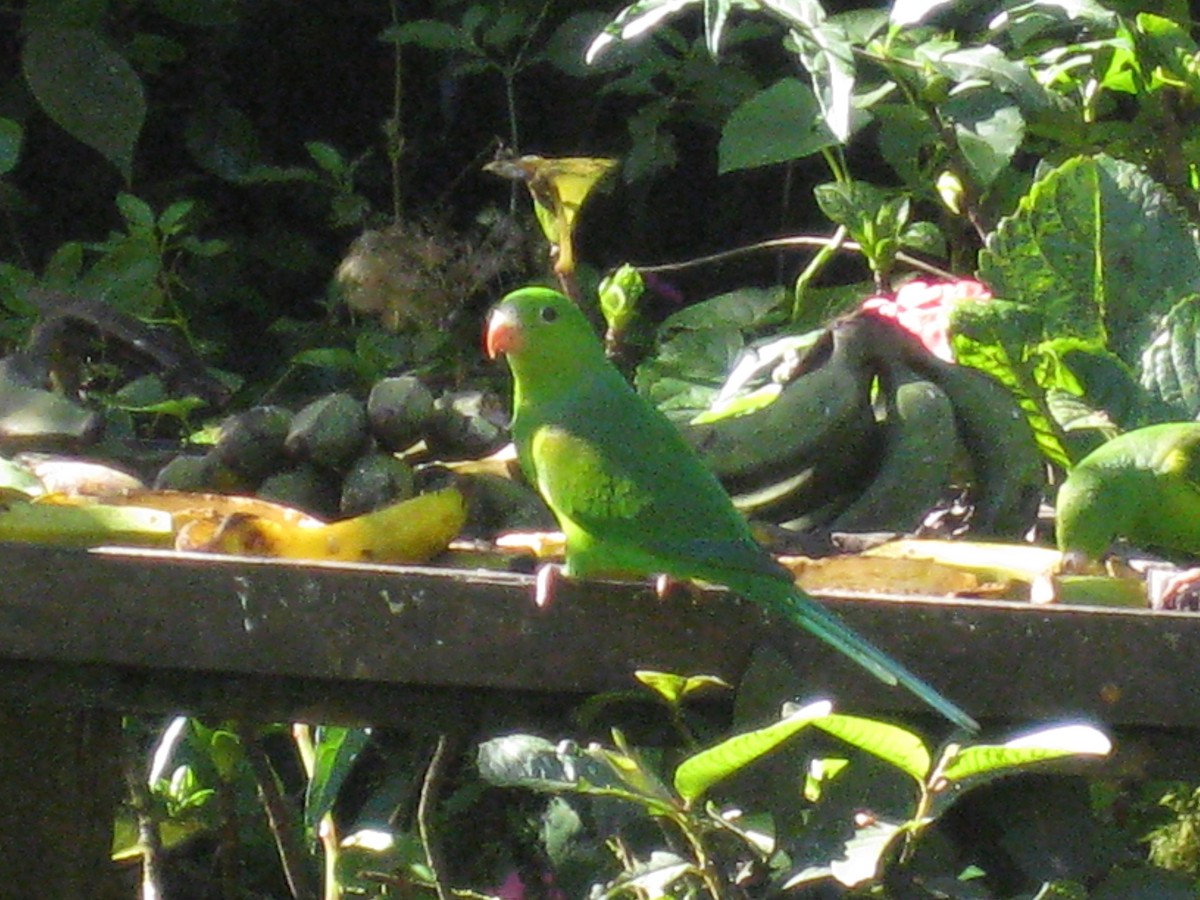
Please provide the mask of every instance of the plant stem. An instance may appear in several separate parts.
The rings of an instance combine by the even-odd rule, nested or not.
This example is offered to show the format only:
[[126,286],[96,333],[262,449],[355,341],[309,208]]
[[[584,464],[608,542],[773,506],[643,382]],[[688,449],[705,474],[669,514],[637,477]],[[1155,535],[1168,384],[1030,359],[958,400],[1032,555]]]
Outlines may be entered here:
[[[402,53],[400,41],[393,42],[393,89],[391,118],[386,127],[387,135],[387,151],[390,164],[392,211],[393,222],[399,222],[402,214],[402,201],[400,163],[402,158],[404,142],[401,129],[401,111],[403,92]],[[396,0],[390,0],[391,24],[395,27],[399,24],[398,6]]]
[[126,753],[125,777],[137,823],[138,841],[141,847],[142,869],[140,900],[159,900],[162,896],[162,876],[161,869],[163,848],[158,823],[154,814],[154,802],[143,774],[134,761],[137,750],[131,747]]
[[[331,812],[327,812],[323,815],[318,827],[318,837],[322,845],[324,861],[324,884],[322,896],[326,900],[341,900],[342,894],[337,878],[337,866],[339,851],[339,845],[336,826]],[[307,778],[311,781],[315,774],[316,758],[311,726],[301,723],[293,723],[292,734]]]
[[417,825],[426,856],[427,863],[433,875],[434,885],[439,900],[450,900],[451,893],[446,881],[444,861],[431,824],[432,809],[443,775],[443,762],[446,754],[447,740],[446,734],[442,733],[438,737],[436,745],[423,779],[417,807]]
[[794,323],[799,319],[805,297],[810,286],[815,279],[845,243],[847,231],[846,226],[839,226],[835,232],[825,245],[820,248],[797,278],[793,291],[793,302],[791,319]]

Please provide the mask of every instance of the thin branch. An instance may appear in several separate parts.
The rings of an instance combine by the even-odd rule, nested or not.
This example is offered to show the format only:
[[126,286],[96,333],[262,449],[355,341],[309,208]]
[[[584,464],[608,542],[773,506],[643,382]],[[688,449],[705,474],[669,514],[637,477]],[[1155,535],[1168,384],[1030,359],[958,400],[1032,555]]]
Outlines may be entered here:
[[425,850],[427,863],[433,875],[434,884],[439,900],[451,900],[452,893],[446,881],[444,861],[431,824],[432,809],[444,774],[443,763],[447,746],[447,737],[440,733],[422,783],[417,810],[417,821],[420,837]]
[[[766,250],[797,248],[825,248],[835,241],[831,238],[815,236],[798,235],[768,240],[680,262],[636,267],[642,274],[659,274],[684,270],[725,261],[736,257]],[[952,280],[959,277],[954,273],[905,252],[898,252],[895,259],[912,268],[940,278]],[[861,246],[855,241],[843,241],[837,248],[844,251],[861,252]]]

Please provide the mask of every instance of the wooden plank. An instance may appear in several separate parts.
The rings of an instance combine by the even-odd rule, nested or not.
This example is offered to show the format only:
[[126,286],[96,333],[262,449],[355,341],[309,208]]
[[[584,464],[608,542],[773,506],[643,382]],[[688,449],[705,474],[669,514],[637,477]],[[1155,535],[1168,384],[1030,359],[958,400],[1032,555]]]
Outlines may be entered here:
[[[48,694],[76,689],[91,703],[120,708],[169,705],[175,695],[183,702],[250,707],[258,719],[293,718],[309,690],[328,698],[353,686],[387,719],[388,697],[410,702],[418,695],[462,700],[481,690],[493,699],[513,691],[530,699],[553,694],[574,695],[629,688],[636,668],[717,674],[735,682],[746,669],[754,647],[772,633],[793,648],[796,695],[833,694],[841,708],[857,712],[922,711],[907,693],[881,685],[802,632],[764,620],[755,607],[718,591],[660,601],[642,584],[567,584],[548,611],[532,607],[530,577],[496,572],[294,563],[140,551],[77,551],[0,545],[0,659],[10,695],[34,685]],[[821,600],[978,717],[1038,721],[1081,715],[1113,725],[1200,727],[1195,668],[1200,658],[1200,616],[1184,613],[1032,606],[988,601],[828,597]]]

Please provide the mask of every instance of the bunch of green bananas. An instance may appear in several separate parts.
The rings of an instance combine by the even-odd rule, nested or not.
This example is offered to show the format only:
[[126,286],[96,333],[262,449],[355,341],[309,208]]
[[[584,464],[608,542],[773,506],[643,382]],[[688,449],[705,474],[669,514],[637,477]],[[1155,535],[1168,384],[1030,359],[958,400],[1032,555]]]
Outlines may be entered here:
[[799,373],[783,386],[773,401],[751,412],[688,425],[685,434],[746,515],[797,530],[912,532],[932,509],[964,488],[971,507],[970,530],[976,536],[1018,538],[1035,520],[1046,479],[1045,467],[1030,425],[1008,390],[985,373],[938,359],[909,334],[888,321],[861,312],[835,321],[825,330],[798,365]]

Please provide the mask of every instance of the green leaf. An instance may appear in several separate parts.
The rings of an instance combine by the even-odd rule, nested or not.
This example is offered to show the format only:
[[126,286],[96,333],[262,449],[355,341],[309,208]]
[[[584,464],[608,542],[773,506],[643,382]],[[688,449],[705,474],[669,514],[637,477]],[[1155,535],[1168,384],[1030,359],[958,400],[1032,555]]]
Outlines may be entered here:
[[837,140],[821,120],[817,98],[809,86],[794,78],[786,78],[750,97],[733,111],[722,130],[718,153],[718,172],[722,174],[733,171],[787,162],[805,157],[822,149],[837,144]]
[[304,810],[305,826],[314,833],[322,817],[331,810],[341,788],[352,770],[356,760],[369,741],[371,732],[370,728],[350,728],[338,726],[322,726],[315,731],[314,742],[315,757],[313,774],[307,786]]
[[834,714],[813,722],[815,727],[875,756],[896,767],[912,777],[920,784],[924,784],[932,765],[932,760],[928,749],[919,736],[903,728],[887,723],[861,717],[838,714]]
[[763,6],[780,16],[794,29],[789,36],[794,44],[800,60],[812,79],[825,124],[839,142],[846,143],[857,126],[867,120],[867,116],[854,110],[853,99],[856,76],[854,48],[839,21],[827,19],[824,9],[818,0],[761,0]]
[[1012,739],[1002,744],[980,744],[959,749],[948,764],[940,769],[939,774],[949,785],[986,775],[1005,773],[1012,769],[1040,762],[1067,757],[1103,757],[1108,755],[1112,748],[1111,740],[1098,729],[1085,725],[1053,726]]
[[879,123],[878,144],[880,152],[884,159],[910,188],[924,187],[927,179],[928,160],[937,158],[940,154],[941,138],[927,113],[915,106],[892,104],[882,104],[871,111]]
[[1025,63],[1009,59],[998,47],[990,44],[961,48],[948,49],[948,45],[941,41],[931,41],[916,49],[916,58],[928,64],[932,70],[958,83],[981,81],[1014,98],[1025,110],[1038,111],[1050,108],[1055,102],[1049,92],[1038,83]]
[[123,192],[117,195],[116,204],[130,231],[140,231],[152,234],[155,230],[156,222],[155,214],[149,204],[134,195]]
[[1200,285],[1200,254],[1189,222],[1167,192],[1130,163],[1103,156],[1074,158],[1038,178],[1013,215],[1006,217],[988,238],[980,257],[980,277],[1001,297],[1039,306],[1045,316],[1047,334],[1104,340],[1127,362],[1134,364],[1158,317]]
[[731,686],[720,677],[708,675],[686,676],[669,673],[646,670],[639,670],[634,673],[636,679],[657,693],[671,705],[676,705],[694,693],[712,688],[722,688],[727,689]]
[[745,342],[743,334],[776,320],[785,297],[784,290],[747,288],[718,296],[686,308],[668,318],[660,327],[657,354],[639,365],[635,379],[639,391],[673,418],[687,420],[708,407]]
[[1059,377],[1064,379],[1056,383],[1049,378],[1042,379],[1043,386],[1068,390],[1082,397],[1093,410],[1101,411],[1110,423],[1114,423],[1122,430],[1132,429],[1147,423],[1143,419],[1151,405],[1150,398],[1127,365],[1107,349],[1069,338],[1060,338],[1043,342],[1036,350],[1040,356],[1052,358]]
[[206,733],[207,742],[206,749],[209,758],[221,780],[229,782],[234,778],[238,767],[244,756],[244,750],[241,741],[236,734],[230,731],[218,728]]
[[427,19],[420,19],[387,28],[380,34],[380,40],[401,45],[411,44],[435,51],[446,51],[466,48],[470,43],[464,33],[457,27],[442,21]]
[[703,0],[640,0],[622,9],[592,42],[586,51],[585,60],[590,64],[615,43],[636,38],[653,30],[663,21],[688,6],[699,4]]
[[347,170],[347,165],[341,153],[333,146],[323,142],[311,141],[305,143],[305,149],[317,165],[323,170],[333,176],[343,176]]
[[1063,468],[1070,468],[1072,458],[1064,446],[1055,421],[1047,405],[1044,385],[1038,381],[1035,362],[1030,358],[1044,333],[1044,320],[1039,310],[1024,304],[1001,300],[993,300],[986,303],[959,303],[951,313],[951,343],[955,359],[959,364],[972,366],[993,376],[1008,388],[1021,407],[1033,430],[1042,453],[1053,463]]
[[124,57],[108,46],[98,33],[89,29],[42,26],[29,31],[22,50],[22,71],[31,91],[46,114],[73,137],[96,150],[119,170],[128,183],[131,179],[134,150],[145,119],[146,105],[141,80]]
[[195,207],[195,200],[180,200],[169,205],[158,218],[157,227],[160,232],[165,235],[172,235],[181,230],[183,221]]
[[1165,414],[1177,418],[1200,419],[1200,294],[1192,294],[1179,302],[1162,317],[1142,353],[1139,368],[1139,381],[1150,395],[1166,407]]
[[697,800],[716,784],[773,750],[802,730],[828,717],[831,706],[828,701],[819,701],[802,708],[778,722],[763,728],[733,736],[712,747],[690,756],[680,764],[675,773],[674,786],[678,794],[690,803]]
[[981,189],[989,187],[999,174],[1008,168],[1014,154],[1024,139],[1024,119],[1018,106],[1000,91],[992,89],[976,89],[957,93],[939,106],[939,111],[946,121],[953,125],[959,150],[966,161],[971,174]]
[[673,812],[678,804],[665,786],[632,755],[626,752],[594,746],[586,749],[566,740],[556,745],[545,739],[530,735],[515,734],[489,740],[479,745],[477,753],[477,768],[484,781],[500,787],[523,787],[542,792],[569,792],[622,799],[639,804],[652,812]]
[[23,136],[22,126],[16,121],[6,118],[0,118],[0,175],[4,175],[15,168],[19,160]]

